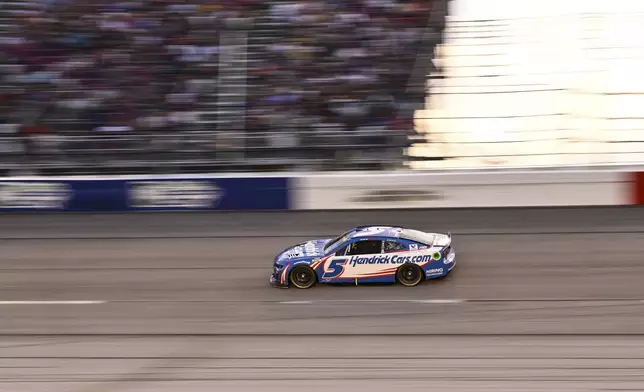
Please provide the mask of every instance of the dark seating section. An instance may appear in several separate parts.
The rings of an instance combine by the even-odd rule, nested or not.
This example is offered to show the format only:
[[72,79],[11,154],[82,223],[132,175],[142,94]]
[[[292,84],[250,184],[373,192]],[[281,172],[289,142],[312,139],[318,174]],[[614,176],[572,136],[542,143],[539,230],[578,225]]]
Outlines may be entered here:
[[0,3],[0,168],[4,174],[160,173],[306,169],[384,168],[402,164],[404,147],[413,135],[413,112],[424,99],[423,83],[431,63],[431,48],[439,41],[445,5],[426,0],[218,1],[173,2],[164,0],[119,1],[42,0],[7,0]]

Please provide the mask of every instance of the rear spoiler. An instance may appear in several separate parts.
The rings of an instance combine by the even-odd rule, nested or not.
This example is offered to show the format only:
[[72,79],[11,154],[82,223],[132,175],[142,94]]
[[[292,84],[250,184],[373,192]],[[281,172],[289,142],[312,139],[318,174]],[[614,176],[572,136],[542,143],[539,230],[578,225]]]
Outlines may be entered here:
[[448,231],[447,234],[440,234],[442,240],[445,237],[443,236],[447,236],[448,240],[446,244],[436,245],[437,242],[435,238],[430,246],[439,246],[445,248],[450,246],[452,241],[452,237],[451,232]]
[[451,246],[452,241],[452,237],[451,232],[447,231],[449,232],[447,232],[448,242],[446,246],[447,247]]

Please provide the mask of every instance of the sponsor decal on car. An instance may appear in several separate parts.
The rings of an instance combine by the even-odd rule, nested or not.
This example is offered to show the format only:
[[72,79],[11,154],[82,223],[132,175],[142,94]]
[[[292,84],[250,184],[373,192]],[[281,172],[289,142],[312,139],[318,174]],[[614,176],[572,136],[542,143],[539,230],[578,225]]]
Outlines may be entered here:
[[434,269],[431,269],[426,271],[426,275],[429,276],[443,275],[444,269],[443,268],[438,268]]
[[416,255],[386,255],[364,256],[351,256],[348,263],[352,266],[368,264],[402,264],[411,262],[412,263],[425,263],[440,259],[440,253],[436,252],[432,254]]

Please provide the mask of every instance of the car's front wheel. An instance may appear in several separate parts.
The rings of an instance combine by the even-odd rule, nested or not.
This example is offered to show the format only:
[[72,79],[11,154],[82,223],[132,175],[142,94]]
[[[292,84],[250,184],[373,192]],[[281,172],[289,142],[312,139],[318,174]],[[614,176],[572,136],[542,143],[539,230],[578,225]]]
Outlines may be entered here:
[[305,265],[299,265],[294,267],[291,271],[289,275],[291,284],[295,287],[299,289],[306,289],[310,288],[316,284],[317,278],[315,273],[309,266]]
[[396,278],[398,282],[405,286],[410,287],[420,284],[423,279],[423,271],[421,267],[415,264],[405,264],[400,266],[396,274]]

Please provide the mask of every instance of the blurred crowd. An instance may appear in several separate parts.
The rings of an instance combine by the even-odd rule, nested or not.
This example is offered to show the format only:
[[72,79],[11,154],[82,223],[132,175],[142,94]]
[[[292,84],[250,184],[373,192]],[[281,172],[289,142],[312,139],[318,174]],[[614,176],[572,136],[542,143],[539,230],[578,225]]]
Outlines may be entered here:
[[[337,145],[376,144],[385,145],[398,135],[405,135],[413,130],[412,110],[405,92],[422,42],[427,39],[428,17],[433,5],[427,0],[303,0],[291,1],[231,0],[177,2],[168,0],[94,1],[67,0],[8,0],[0,2],[0,92],[1,154],[6,157],[43,157],[47,159],[76,159],[93,150],[95,158],[108,156],[107,151],[127,151],[140,152],[180,150],[188,145],[206,152],[218,148],[217,133],[250,135],[246,147],[305,147],[333,143]],[[226,99],[243,104],[226,106]],[[245,46],[243,50],[226,46]]]

